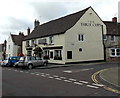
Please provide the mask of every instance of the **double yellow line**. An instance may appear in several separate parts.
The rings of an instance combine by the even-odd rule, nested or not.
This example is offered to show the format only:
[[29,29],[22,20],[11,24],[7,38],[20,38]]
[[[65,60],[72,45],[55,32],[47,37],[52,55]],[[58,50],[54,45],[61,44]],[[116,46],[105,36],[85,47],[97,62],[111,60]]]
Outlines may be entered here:
[[[101,84],[96,78],[97,75],[102,72],[107,70],[109,69],[104,69],[99,71],[98,71],[94,73],[91,77],[92,80],[97,84]],[[113,89],[104,85],[103,88],[109,91],[113,91],[112,92],[120,94],[120,91],[115,89]],[[110,69],[112,68],[108,68]],[[102,83],[102,85],[103,85],[103,84]]]

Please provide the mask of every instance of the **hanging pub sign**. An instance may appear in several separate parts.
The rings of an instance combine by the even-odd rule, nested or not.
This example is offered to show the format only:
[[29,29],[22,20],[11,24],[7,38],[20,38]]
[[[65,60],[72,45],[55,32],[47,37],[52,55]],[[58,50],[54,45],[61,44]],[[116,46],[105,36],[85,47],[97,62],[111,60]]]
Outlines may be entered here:
[[102,26],[100,25],[102,24],[96,23],[93,21],[89,21],[85,23],[81,23],[81,26],[96,26],[94,27],[98,26]]

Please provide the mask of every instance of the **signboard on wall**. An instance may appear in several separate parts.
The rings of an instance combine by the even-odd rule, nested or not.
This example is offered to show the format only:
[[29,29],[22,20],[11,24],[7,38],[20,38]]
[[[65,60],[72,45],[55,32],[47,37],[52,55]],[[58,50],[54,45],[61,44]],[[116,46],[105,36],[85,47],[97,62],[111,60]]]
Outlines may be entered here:
[[89,26],[89,27],[93,26],[98,27],[96,26],[101,26],[101,24],[97,23],[96,23],[93,21],[87,21],[89,22],[81,23],[81,26]]

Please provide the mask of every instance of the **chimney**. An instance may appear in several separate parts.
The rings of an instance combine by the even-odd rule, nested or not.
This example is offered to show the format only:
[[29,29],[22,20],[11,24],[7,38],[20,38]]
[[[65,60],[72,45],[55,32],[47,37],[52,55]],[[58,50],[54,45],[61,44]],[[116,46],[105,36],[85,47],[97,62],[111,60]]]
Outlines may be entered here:
[[37,28],[35,27],[39,26],[40,23],[38,19],[37,21],[35,18],[34,24],[34,28]]
[[112,22],[117,23],[117,17],[113,17],[112,20]]
[[19,32],[19,36],[20,35],[23,33]]
[[30,35],[30,28],[28,27],[27,31],[27,35]]

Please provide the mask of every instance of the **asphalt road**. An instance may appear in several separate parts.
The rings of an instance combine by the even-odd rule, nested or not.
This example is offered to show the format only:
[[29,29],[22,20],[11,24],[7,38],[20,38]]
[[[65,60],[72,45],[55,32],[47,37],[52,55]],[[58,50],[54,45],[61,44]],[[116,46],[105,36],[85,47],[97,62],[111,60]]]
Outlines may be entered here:
[[[30,70],[18,68],[3,67],[2,70],[2,96],[117,96],[119,95],[115,93],[110,91],[105,90],[102,85],[97,85],[92,81],[91,76],[97,71],[107,68],[118,66],[118,64],[116,63],[107,63],[101,62],[103,63],[95,63],[77,64],[69,64],[68,67],[49,68],[37,68]],[[52,65],[47,65],[50,66]],[[57,66],[56,64],[55,66]]]

